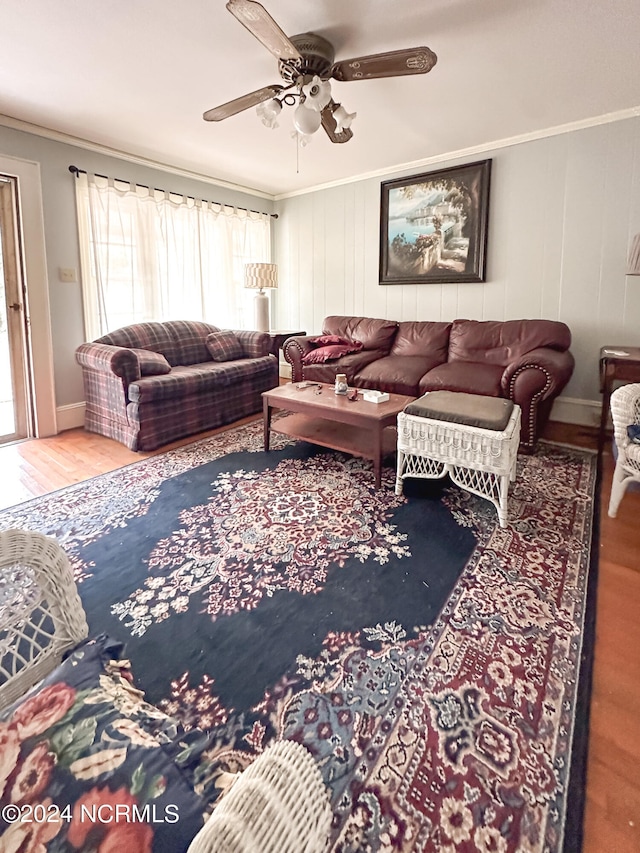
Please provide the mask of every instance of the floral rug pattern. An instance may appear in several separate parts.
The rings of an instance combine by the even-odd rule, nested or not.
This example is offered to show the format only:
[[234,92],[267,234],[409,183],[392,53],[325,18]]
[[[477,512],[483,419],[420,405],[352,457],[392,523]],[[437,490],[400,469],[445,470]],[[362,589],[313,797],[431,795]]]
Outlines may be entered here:
[[124,602],[113,605],[112,609],[135,635],[141,636],[152,622],[167,619],[171,612],[186,612],[191,595],[203,593],[206,612],[215,620],[218,616],[258,607],[262,597],[282,588],[308,595],[323,585],[330,564],[342,566],[348,554],[363,562],[370,559],[382,564],[388,561],[390,552],[399,557],[411,553],[402,542],[408,538],[406,533],[398,533],[388,519],[389,509],[403,502],[379,491],[368,494],[365,504],[360,484],[348,465],[328,470],[325,459],[286,460],[264,473],[241,470],[223,473],[211,483],[211,496],[206,505],[193,506],[180,514],[181,528],[157,543],[147,559],[150,572],[143,585]]
[[[197,783],[202,791],[210,790],[223,773],[241,771],[274,737],[302,741],[314,755],[331,793],[334,815],[332,851],[498,851],[502,853],[539,853],[572,849],[567,826],[581,823],[568,800],[574,732],[585,723],[578,699],[581,659],[588,655],[583,634],[591,554],[596,461],[588,452],[542,443],[534,456],[521,456],[509,501],[509,527],[500,529],[493,506],[453,486],[428,484],[399,498],[393,492],[394,471],[384,469],[382,490],[374,490],[369,463],[278,439],[271,454],[262,453],[260,425],[251,424],[0,513],[0,528],[21,526],[56,536],[70,554],[92,630],[107,631],[126,642],[134,673],[149,698],[182,723],[193,750],[203,754]],[[170,686],[149,681],[150,669],[135,662],[157,660],[160,647]]]

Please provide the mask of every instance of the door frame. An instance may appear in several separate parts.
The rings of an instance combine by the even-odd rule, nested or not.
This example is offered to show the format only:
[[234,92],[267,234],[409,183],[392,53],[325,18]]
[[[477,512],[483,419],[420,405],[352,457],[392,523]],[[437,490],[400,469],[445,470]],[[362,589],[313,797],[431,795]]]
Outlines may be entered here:
[[34,433],[37,438],[57,434],[54,370],[47,267],[40,163],[0,155],[0,172],[17,179],[18,212],[19,224],[22,236],[22,266],[27,297],[27,315],[29,322],[29,344],[30,348],[33,396]]
[[26,293],[23,286],[22,263],[22,239],[18,225],[17,180],[0,172],[0,208],[2,256],[5,281],[0,281],[6,310],[8,352],[14,427],[12,432],[3,432],[0,436],[0,442],[7,443],[29,437],[33,435],[31,372],[28,368],[28,318],[26,310]]

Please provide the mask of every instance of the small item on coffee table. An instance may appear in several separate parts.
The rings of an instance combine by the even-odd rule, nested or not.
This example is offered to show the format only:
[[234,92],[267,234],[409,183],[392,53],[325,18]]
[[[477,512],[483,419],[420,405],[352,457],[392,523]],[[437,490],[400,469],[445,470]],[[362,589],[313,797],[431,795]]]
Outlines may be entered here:
[[335,378],[335,394],[340,395],[346,395],[348,392],[348,387],[347,378],[345,374],[337,374]]
[[381,403],[389,400],[389,393],[375,390],[368,389],[363,392],[363,399],[368,402]]

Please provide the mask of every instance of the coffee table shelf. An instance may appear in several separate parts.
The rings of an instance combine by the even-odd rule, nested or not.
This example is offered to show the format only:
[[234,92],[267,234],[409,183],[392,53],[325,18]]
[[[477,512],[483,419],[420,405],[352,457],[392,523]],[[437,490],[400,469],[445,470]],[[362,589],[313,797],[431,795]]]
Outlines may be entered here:
[[[376,447],[371,432],[352,425],[307,416],[300,414],[293,414],[277,420],[271,424],[271,431],[283,434],[293,438],[359,457],[373,460]],[[382,452],[383,456],[396,451],[397,432],[391,427],[384,430],[382,438]]]
[[[319,394],[316,387],[299,388],[293,383],[275,388],[263,393],[264,430],[264,449],[268,452],[270,431],[286,434],[291,437],[373,461],[376,488],[380,488],[382,460],[385,454],[395,449],[395,431],[388,428],[395,427],[398,413],[414,398],[402,395],[391,394],[389,400],[379,404],[364,401],[360,395],[355,402],[335,394],[332,386],[323,385]],[[292,413],[272,423],[271,418],[273,408]]]

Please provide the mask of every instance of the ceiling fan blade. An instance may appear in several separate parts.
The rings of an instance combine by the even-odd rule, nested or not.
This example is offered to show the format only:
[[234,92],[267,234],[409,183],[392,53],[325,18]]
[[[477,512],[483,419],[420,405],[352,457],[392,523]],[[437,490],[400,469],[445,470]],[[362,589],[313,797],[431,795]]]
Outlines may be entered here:
[[302,61],[301,55],[290,40],[263,6],[253,0],[228,0],[226,7],[277,59],[295,61]]
[[321,120],[322,126],[332,143],[343,143],[348,141],[353,137],[353,133],[350,128],[346,128],[340,132],[336,132],[337,125],[333,113],[334,109],[338,106],[333,99],[324,107],[321,113]]
[[428,47],[419,47],[403,49],[364,56],[338,62],[333,65],[330,72],[330,76],[339,81],[347,81],[428,73],[437,61],[437,56]]
[[277,85],[272,85],[260,89],[225,103],[215,108],[206,111],[203,115],[204,121],[220,121],[275,97],[284,90],[284,87]]

